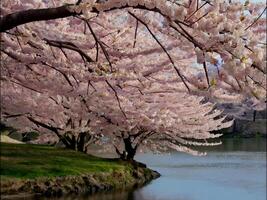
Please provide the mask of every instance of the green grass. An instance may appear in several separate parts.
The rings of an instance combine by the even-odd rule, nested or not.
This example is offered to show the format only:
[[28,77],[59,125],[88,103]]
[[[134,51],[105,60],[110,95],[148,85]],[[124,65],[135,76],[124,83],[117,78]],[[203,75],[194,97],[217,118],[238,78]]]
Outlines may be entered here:
[[2,179],[10,179],[14,178],[21,179],[31,179],[44,177],[48,177],[67,176],[72,175],[93,174],[97,173],[118,171],[131,170],[130,166],[113,159],[106,159],[92,156],[70,150],[60,148],[56,148],[49,146],[38,145],[22,144],[14,144],[0,143],[1,153],[0,160],[1,158],[1,170],[0,174]]

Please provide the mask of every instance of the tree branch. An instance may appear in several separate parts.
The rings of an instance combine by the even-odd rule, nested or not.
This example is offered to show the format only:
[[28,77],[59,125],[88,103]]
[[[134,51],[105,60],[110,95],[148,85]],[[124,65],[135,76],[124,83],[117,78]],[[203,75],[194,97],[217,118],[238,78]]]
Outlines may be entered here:
[[128,13],[141,23],[145,26],[151,35],[160,46],[166,54],[168,57],[174,68],[178,75],[181,79],[184,84],[189,92],[190,92],[189,86],[188,86],[179,70],[175,65],[175,64],[173,60],[170,55],[166,49],[161,43],[158,39],[153,33],[145,22],[144,22],[132,13],[129,10]]
[[247,27],[244,29],[246,30],[253,26],[261,17],[264,13],[266,11],[267,7],[265,7],[265,8],[259,16],[254,20],[252,24],[251,24]]
[[57,134],[58,136],[59,134],[58,129],[59,131],[59,129],[55,127],[50,126],[44,123],[34,119],[34,118],[27,116],[28,120],[32,122],[38,126],[40,126],[53,132]]
[[[82,4],[82,0],[78,0],[76,4],[69,4],[62,6],[53,8],[37,9],[32,9],[21,11],[15,12],[1,17],[0,22],[0,32],[4,32],[13,28],[17,26],[31,22],[39,21],[43,21],[56,19],[69,17],[72,16],[78,16],[82,14],[82,12],[75,12],[73,8],[78,5]],[[146,10],[159,13],[163,16],[167,18],[168,18],[168,16],[163,14],[158,8],[152,8],[150,9],[144,6],[145,5],[130,6],[128,4],[124,5],[120,6],[122,7],[113,7],[108,10],[104,11],[107,12],[119,9],[130,8],[130,7],[143,10]],[[91,12],[94,13],[98,14],[100,12],[95,8],[97,7],[93,7]],[[187,26],[189,26],[189,25],[183,22],[176,20],[175,23],[182,23]],[[177,4],[176,2],[172,2],[172,3]],[[180,5],[183,6],[185,5]]]
[[135,29],[134,38],[133,48],[135,48],[137,36],[138,30],[138,26],[139,24],[137,19],[136,21],[136,25]]
[[209,87],[210,87],[210,83],[207,69],[206,61],[203,62],[203,66],[205,73],[205,74],[207,81]]
[[118,94],[117,93],[117,92],[111,84],[106,80],[107,85],[112,89],[118,102],[119,107],[124,117],[127,119],[127,117],[121,106],[121,105]]
[[33,91],[38,93],[42,94],[42,92],[28,86],[24,85],[21,83],[11,80],[9,80],[9,81],[18,85],[20,85],[20,86]]
[[96,43],[96,51],[97,49],[96,56],[96,60],[98,60],[99,49],[98,45],[98,43],[103,52],[105,57],[107,60],[109,64],[111,71],[112,73],[113,69],[112,64],[110,60],[109,55],[105,48],[103,44],[97,37],[88,21],[88,20],[82,18],[78,18],[85,21],[90,31],[93,36],[94,39]]
[[[188,19],[190,18],[196,13],[203,7],[208,3],[207,2],[203,3],[198,9],[198,5],[197,8],[190,16],[189,16],[184,20],[186,21],[190,20]],[[197,1],[198,3],[198,0]]]
[[44,65],[45,65],[57,71],[61,74],[63,75],[63,76],[71,87],[73,87],[73,86],[67,75],[60,70],[55,67],[54,67],[51,65],[47,64],[47,63],[42,61],[41,63]]
[[5,32],[3,31],[9,30],[20,25],[25,24],[30,22],[41,21],[56,19],[69,17],[70,16],[74,16],[82,14],[76,12],[70,8],[74,5],[70,4],[58,7],[53,8],[37,9],[32,9],[21,11],[20,11],[3,16],[0,20],[0,32]]
[[[94,62],[89,56],[74,44],[70,42],[54,40],[49,40],[45,38],[44,40],[46,41],[48,45],[55,46],[53,47],[63,48],[75,51],[80,54],[80,56],[86,60],[88,62]],[[90,72],[92,72],[91,70]]]

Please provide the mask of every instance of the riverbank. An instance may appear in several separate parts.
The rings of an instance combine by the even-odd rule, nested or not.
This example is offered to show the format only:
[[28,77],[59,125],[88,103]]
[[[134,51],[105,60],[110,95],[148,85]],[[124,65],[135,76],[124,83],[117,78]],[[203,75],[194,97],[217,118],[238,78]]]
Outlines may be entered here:
[[141,186],[154,179],[160,176],[159,173],[149,169],[139,163],[131,163],[115,159],[109,159],[101,158],[65,149],[39,145],[19,144],[12,144],[0,143],[1,153],[1,199],[15,199],[23,196],[28,198],[33,198],[37,196],[45,196],[49,197],[54,196],[59,197],[65,195],[93,194],[99,192]]

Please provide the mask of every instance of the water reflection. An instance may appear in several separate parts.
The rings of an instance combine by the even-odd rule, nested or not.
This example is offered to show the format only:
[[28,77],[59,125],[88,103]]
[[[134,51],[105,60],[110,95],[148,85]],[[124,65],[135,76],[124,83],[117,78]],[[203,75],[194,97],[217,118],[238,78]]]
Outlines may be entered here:
[[[103,193],[87,196],[88,195],[80,196],[66,196],[62,198],[59,199],[62,200],[136,200],[136,198],[134,195],[134,191],[114,191],[116,192]],[[53,199],[49,198],[49,200],[60,200],[57,198]],[[48,199],[46,198],[42,198],[42,200]]]
[[160,178],[153,181],[148,185],[133,191],[121,191],[105,194],[98,194],[93,196],[73,197],[68,198],[71,200],[75,199],[80,200],[227,200],[266,200],[266,138],[261,138],[257,139],[224,139],[223,145],[206,149],[201,149],[208,151],[208,155],[204,157],[195,157],[181,153],[174,153],[162,155],[142,154],[138,155],[137,159],[142,162],[147,163],[149,167],[158,171],[163,175]]

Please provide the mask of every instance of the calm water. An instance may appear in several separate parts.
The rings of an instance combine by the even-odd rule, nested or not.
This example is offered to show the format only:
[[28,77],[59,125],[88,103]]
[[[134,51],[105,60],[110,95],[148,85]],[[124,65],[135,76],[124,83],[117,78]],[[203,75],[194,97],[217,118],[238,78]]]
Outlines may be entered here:
[[222,146],[209,148],[208,156],[202,157],[195,157],[181,153],[172,153],[168,155],[159,155],[145,154],[137,156],[137,160],[148,164],[149,167],[160,172],[162,176],[142,188],[132,191],[125,191],[107,194],[102,194],[90,197],[76,198],[80,200],[90,199],[88,200],[266,200],[266,139],[225,139]]

